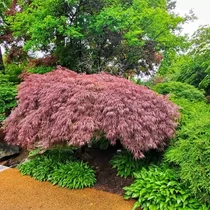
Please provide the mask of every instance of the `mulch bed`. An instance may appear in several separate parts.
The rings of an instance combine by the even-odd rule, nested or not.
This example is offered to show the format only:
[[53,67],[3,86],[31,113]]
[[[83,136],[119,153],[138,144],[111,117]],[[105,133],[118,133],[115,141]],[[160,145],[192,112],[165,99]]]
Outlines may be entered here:
[[114,193],[120,195],[124,195],[123,187],[128,186],[132,183],[134,179],[130,177],[126,178],[122,178],[118,176],[117,175],[117,170],[112,168],[110,164],[109,163],[114,154],[116,154],[117,148],[118,147],[109,147],[109,148],[105,150],[95,149],[89,149],[85,152],[89,157],[87,161],[96,171],[96,179],[97,181],[94,187],[96,189],[102,190],[108,192]]

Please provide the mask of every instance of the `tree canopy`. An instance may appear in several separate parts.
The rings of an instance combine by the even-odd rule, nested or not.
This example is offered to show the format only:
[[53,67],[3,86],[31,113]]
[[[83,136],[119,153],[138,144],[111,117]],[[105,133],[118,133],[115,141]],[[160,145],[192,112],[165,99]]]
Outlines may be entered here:
[[46,53],[54,55],[58,57],[58,63],[71,69],[75,69],[80,72],[94,72],[106,70],[114,74],[121,74],[131,71],[138,73],[144,72],[149,73],[159,64],[167,50],[178,50],[183,45],[184,37],[180,36],[175,33],[186,20],[186,17],[181,17],[172,12],[173,6],[173,2],[164,0],[132,0],[127,1],[123,0],[84,0],[47,0],[43,1],[39,0],[27,1],[23,0],[13,1],[16,5],[14,13],[8,16],[7,20],[14,37],[21,39],[26,51],[37,50],[41,50]]
[[201,26],[193,35],[190,41],[190,46],[185,54],[177,55],[172,59],[172,63],[164,70],[160,68],[159,74],[173,80],[175,80],[193,85],[198,88],[205,90],[206,95],[210,95],[210,61],[209,63],[210,57],[210,26]]

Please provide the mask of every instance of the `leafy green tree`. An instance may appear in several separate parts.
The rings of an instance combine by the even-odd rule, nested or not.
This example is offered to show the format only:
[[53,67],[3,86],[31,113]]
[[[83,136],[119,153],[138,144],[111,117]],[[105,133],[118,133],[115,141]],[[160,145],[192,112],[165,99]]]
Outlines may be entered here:
[[[6,56],[5,63],[12,63],[14,62],[18,64],[26,60],[27,56],[27,53],[23,51],[22,43],[23,41],[23,37],[14,37],[10,28],[10,22],[8,21],[8,17],[13,17],[14,15],[19,9],[17,2],[17,0],[4,0],[0,2],[0,45],[4,47],[6,51]],[[4,66],[3,59],[2,51],[0,49],[0,70],[3,70],[4,73],[6,67]]]
[[170,49],[178,50],[184,41],[184,37],[179,36],[174,33],[187,18],[181,17],[171,12],[174,4],[170,1],[160,0],[156,1],[152,0],[132,0],[127,1],[123,0],[67,0],[63,1],[59,0],[37,0],[29,1],[19,0],[18,4],[21,9],[7,19],[14,36],[24,41],[24,47],[26,51],[34,50],[42,50],[43,52],[56,55],[60,64],[79,71],[92,72],[104,70],[117,74],[122,74],[131,70],[137,73],[144,72],[148,73],[154,69],[155,65],[159,65],[162,58],[162,53]]
[[194,34],[192,38],[189,43],[190,47],[187,53],[178,56],[174,55],[173,61],[171,63],[167,68],[160,68],[159,74],[167,78],[168,79],[182,82],[190,84],[200,89],[204,89],[208,96],[210,93],[210,26],[205,26],[198,29]]
[[[2,35],[3,37],[5,30],[5,17],[4,12],[7,8],[9,2],[8,0],[6,1],[2,0],[0,3],[0,45],[3,41]],[[3,71],[3,73],[5,69],[4,65],[3,60],[2,50],[0,46],[0,71]]]
[[9,114],[12,108],[16,106],[16,102],[15,97],[17,93],[16,88],[16,87],[13,83],[9,81],[9,76],[4,74],[0,73],[0,126],[1,128],[1,123]]

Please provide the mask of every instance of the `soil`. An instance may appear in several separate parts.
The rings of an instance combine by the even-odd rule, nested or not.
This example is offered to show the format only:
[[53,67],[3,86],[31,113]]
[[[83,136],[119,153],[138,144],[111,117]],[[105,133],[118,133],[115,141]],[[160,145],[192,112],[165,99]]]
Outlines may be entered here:
[[[130,177],[126,178],[122,178],[118,176],[117,175],[117,170],[112,168],[110,164],[109,163],[114,154],[116,154],[116,152],[120,148],[116,146],[112,146],[105,150],[101,150],[97,148],[86,148],[85,151],[80,158],[85,162],[88,162],[90,166],[94,167],[93,168],[96,172],[96,183],[94,187],[95,189],[104,191],[120,195],[124,195],[123,187],[128,186],[133,182],[133,178]],[[4,165],[13,168],[17,166],[22,160],[26,159],[28,155],[28,151],[21,151],[20,155],[16,157],[13,157],[0,163],[2,165]]]
[[112,168],[109,162],[111,162],[110,161],[114,154],[116,154],[118,148],[116,147],[109,147],[108,149],[104,150],[96,149],[92,148],[88,150],[86,150],[85,155],[89,157],[87,158],[83,158],[83,160],[88,162],[90,166],[91,166],[95,169],[96,173],[96,179],[97,181],[94,187],[96,189],[105,191],[120,195],[124,195],[123,187],[128,186],[132,183],[134,179],[132,177],[122,178],[118,176],[117,175],[117,170]]

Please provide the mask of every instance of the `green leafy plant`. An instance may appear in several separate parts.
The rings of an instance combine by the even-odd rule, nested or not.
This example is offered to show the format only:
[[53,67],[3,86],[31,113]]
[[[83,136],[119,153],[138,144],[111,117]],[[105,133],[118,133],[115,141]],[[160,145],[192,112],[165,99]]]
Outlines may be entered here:
[[172,94],[174,98],[184,98],[190,101],[205,101],[205,98],[204,93],[193,86],[185,83],[172,81],[170,82],[158,83],[154,88],[154,90],[161,94],[165,94],[164,95],[168,94]]
[[[94,185],[96,181],[95,176],[95,171],[85,163],[78,161],[73,155],[73,149],[68,147],[63,149],[59,148],[54,149],[47,151],[43,154],[37,156],[31,160],[24,163],[18,166],[20,172],[24,175],[29,175],[36,179],[40,181],[49,181],[62,187],[67,187],[71,189],[78,189],[86,187],[90,187]],[[32,155],[36,155],[40,152],[39,149]]]
[[0,73],[0,122],[1,122],[5,119],[12,108],[16,106],[16,101],[15,97],[17,93],[16,86],[16,85],[9,81],[9,77],[8,75],[4,75]]
[[28,157],[32,157],[36,155],[41,154],[39,153],[43,150],[42,149],[41,147],[38,148],[34,150],[31,150],[29,153]]
[[122,151],[117,153],[112,157],[110,163],[114,169],[115,168],[116,168],[118,172],[117,171],[117,175],[121,177],[125,177],[132,176],[135,171],[141,167],[140,162],[143,160],[135,160],[132,154],[129,152],[125,150]]
[[43,74],[51,71],[55,68],[50,66],[45,66],[41,65],[43,66],[39,66],[27,69],[28,72],[32,73]]
[[51,173],[59,166],[59,162],[58,162],[55,160],[48,158],[47,157],[43,155],[44,156],[40,155],[42,156],[38,156],[32,160],[24,163],[19,166],[19,169],[23,175],[29,175],[36,179],[40,181],[47,181]]
[[173,99],[173,101],[182,107],[181,111],[182,117],[180,125],[177,131],[176,138],[172,141],[170,147],[166,150],[165,157],[166,161],[170,163],[175,164],[180,167],[180,172],[179,176],[189,187],[194,194],[205,202],[210,203],[210,181],[209,183],[210,172],[210,122],[209,118],[210,114],[210,106],[202,102],[195,102],[193,103],[183,99]]
[[8,78],[9,82],[11,82],[15,84],[19,84],[21,81],[20,77],[19,77],[24,70],[27,64],[26,65],[26,61],[25,63],[23,60],[21,64],[17,64],[13,63],[7,64],[5,66],[5,72]]
[[72,189],[80,189],[86,187],[91,187],[95,184],[96,180],[95,175],[95,171],[86,164],[88,163],[85,163],[77,161],[71,161],[73,162],[68,162],[65,164],[60,165],[57,169],[53,172],[48,180],[54,184],[54,185],[57,184],[61,187],[66,187]]
[[125,194],[124,198],[127,199],[132,198],[137,200],[133,207],[133,210],[139,207],[145,210],[177,210],[181,209],[190,210],[194,209],[199,210],[197,209],[204,210],[208,210],[209,208],[203,204],[201,204],[198,200],[193,197],[189,189],[184,186],[184,185],[180,183],[179,179],[175,170],[170,169],[165,165],[160,166],[151,166],[147,169],[142,167],[141,171],[134,173],[135,181],[129,186],[122,188],[125,190]]
[[135,172],[139,170],[139,169],[143,167],[147,167],[152,163],[158,163],[160,158],[161,158],[162,155],[163,154],[156,151],[151,150],[145,154],[145,158],[138,160],[134,159],[133,155],[128,151],[127,150],[123,150],[121,151],[116,153],[112,158],[110,162],[113,168],[116,168],[118,172],[117,173],[118,176],[123,177],[133,176],[133,172]]

